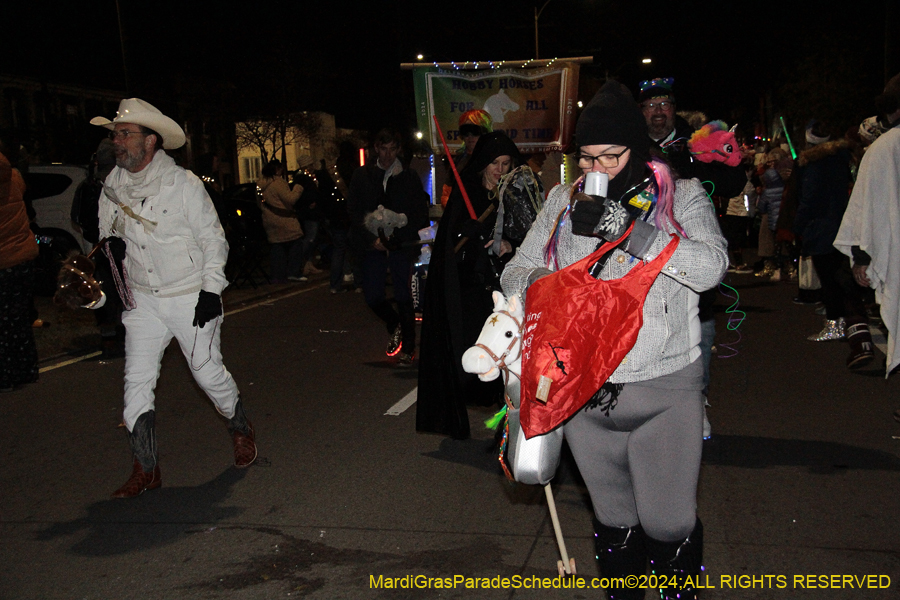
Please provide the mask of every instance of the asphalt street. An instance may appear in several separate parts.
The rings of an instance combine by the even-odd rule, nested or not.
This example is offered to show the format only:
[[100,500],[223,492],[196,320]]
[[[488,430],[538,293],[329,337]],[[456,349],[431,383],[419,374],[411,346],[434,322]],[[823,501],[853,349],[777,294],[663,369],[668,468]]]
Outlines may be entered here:
[[[470,408],[473,439],[461,442],[415,432],[415,404],[405,409],[416,386],[416,369],[397,369],[383,352],[387,334],[356,293],[329,295],[327,285],[314,285],[284,297],[248,303],[224,319],[222,350],[257,431],[261,460],[243,472],[231,467],[231,444],[222,420],[195,385],[176,344],[167,350],[157,391],[157,427],[163,486],[134,500],[111,500],[110,493],[126,480],[132,463],[121,422],[122,359],[81,361],[44,371],[38,383],[0,397],[3,425],[0,446],[0,599],[232,599],[603,598],[600,590],[535,589],[542,578],[556,578],[558,551],[541,488],[508,483],[497,464],[492,434],[481,423],[493,411]],[[714,436],[705,443],[698,512],[705,525],[705,599],[900,598],[900,427],[891,416],[900,405],[899,378],[885,380],[877,365],[857,374],[845,369],[846,344],[807,342],[823,323],[810,307],[791,304],[796,285],[762,281],[750,275],[728,275],[740,302],[719,296],[717,352],[713,359],[709,414]],[[566,458],[553,486],[568,550],[585,585],[596,576],[588,497],[572,461]],[[467,589],[466,584],[502,585],[506,577],[509,589]]]

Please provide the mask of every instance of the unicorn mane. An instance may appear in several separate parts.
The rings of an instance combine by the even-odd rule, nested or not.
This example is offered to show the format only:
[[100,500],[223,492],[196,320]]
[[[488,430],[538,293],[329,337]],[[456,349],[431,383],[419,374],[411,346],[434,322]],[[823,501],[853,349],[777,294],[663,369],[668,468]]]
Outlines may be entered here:
[[708,123],[694,132],[689,141],[690,144],[694,144],[708,137],[713,133],[717,131],[728,131],[728,126],[724,121],[716,120]]

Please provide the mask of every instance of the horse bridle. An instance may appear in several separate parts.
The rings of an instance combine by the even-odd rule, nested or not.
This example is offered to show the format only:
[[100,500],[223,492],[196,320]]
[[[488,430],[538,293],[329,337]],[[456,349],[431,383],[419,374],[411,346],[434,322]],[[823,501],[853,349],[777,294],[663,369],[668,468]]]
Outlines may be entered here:
[[[512,319],[517,327],[517,331],[511,340],[505,351],[499,356],[495,354],[492,350],[485,345],[477,342],[474,346],[484,350],[494,362],[494,366],[503,372],[504,376],[504,387],[508,385],[510,373],[514,375],[521,380],[520,374],[512,371],[506,361],[513,348],[522,337],[523,323],[518,319],[505,310],[501,310],[494,313],[505,315]],[[519,353],[513,358],[513,362],[518,359],[521,354],[521,347]],[[505,397],[508,404],[510,402],[509,398]]]

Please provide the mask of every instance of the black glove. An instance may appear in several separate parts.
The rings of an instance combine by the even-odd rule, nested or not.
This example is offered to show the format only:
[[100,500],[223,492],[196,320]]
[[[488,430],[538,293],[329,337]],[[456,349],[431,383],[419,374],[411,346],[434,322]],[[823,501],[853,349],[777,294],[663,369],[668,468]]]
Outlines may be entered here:
[[484,223],[474,219],[468,219],[460,224],[458,231],[461,236],[471,239],[482,239],[485,235],[489,233],[488,228]]
[[205,324],[223,314],[220,295],[202,290],[199,292],[198,301],[195,310],[195,315],[193,321],[193,326],[198,326],[202,329]]
[[379,227],[378,229],[379,239],[382,245],[386,250],[391,251],[398,251],[401,247],[401,243],[396,237],[393,233],[390,237],[386,237],[384,229]]
[[607,198],[595,197],[588,197],[594,200],[577,199],[574,204],[570,215],[573,234],[587,236],[597,236],[609,241],[614,241],[620,238],[627,230],[636,217],[617,202]]
[[124,240],[118,237],[110,237],[106,240],[109,245],[109,251],[117,264],[121,264],[124,261],[126,252],[126,244]]

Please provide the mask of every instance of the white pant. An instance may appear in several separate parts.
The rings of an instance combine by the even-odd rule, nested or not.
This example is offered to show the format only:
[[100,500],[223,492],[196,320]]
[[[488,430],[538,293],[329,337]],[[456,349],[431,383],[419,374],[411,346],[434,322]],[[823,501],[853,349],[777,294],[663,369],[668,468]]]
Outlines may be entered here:
[[126,328],[126,360],[125,365],[124,420],[129,433],[140,415],[154,409],[154,393],[164,351],[174,336],[189,363],[194,379],[212,401],[220,414],[227,418],[233,417],[239,393],[236,383],[223,364],[220,346],[222,316],[209,322],[202,328],[192,326],[198,294],[194,293],[168,298],[158,298],[134,291],[136,308],[123,312],[122,322]]

